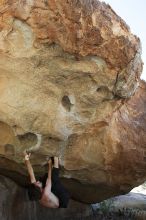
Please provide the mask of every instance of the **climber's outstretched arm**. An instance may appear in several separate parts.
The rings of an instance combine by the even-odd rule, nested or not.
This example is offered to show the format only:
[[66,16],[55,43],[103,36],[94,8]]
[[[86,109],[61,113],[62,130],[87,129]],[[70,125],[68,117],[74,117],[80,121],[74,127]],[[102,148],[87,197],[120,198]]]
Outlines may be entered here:
[[46,181],[45,191],[48,193],[51,192],[52,183],[51,179],[52,173],[52,163],[51,158],[48,162],[48,177]]
[[42,199],[41,197],[40,204],[43,204],[41,205],[45,206],[49,208],[58,208],[59,206],[59,200],[57,196],[53,193],[51,192],[52,182],[51,178],[52,174],[52,163],[51,158],[48,162],[48,176],[45,187],[43,190]]
[[30,152],[29,154],[25,151],[24,150],[25,163],[27,167],[28,172],[30,177],[31,183],[35,183],[36,181],[33,169],[29,159],[31,154]]

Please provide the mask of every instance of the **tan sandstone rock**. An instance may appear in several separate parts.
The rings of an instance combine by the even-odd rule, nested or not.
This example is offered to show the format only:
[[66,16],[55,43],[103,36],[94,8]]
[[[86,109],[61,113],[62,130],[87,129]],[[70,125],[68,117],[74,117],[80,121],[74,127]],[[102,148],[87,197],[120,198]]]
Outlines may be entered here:
[[75,199],[85,202],[95,202],[128,191],[134,186],[144,181],[146,177],[145,169],[146,123],[145,111],[146,105],[146,83],[139,80],[142,68],[140,40],[130,32],[129,28],[121,18],[105,3],[95,0],[56,0],[34,0],[10,0],[0,1],[0,132],[0,159],[1,173],[17,172],[22,179],[26,172],[22,158],[23,149],[30,149],[34,152],[32,156],[32,162],[38,175],[45,172],[44,162],[47,156],[60,155],[61,173],[64,183],[68,188]]

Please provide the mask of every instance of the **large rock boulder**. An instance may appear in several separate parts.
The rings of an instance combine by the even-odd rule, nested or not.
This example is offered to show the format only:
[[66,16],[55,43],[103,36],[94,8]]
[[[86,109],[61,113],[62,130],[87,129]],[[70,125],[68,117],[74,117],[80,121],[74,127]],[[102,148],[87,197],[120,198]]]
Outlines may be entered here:
[[44,164],[46,156],[59,155],[60,159],[62,180],[71,193],[73,198],[87,203],[96,202],[128,191],[133,187],[143,182],[146,177],[146,161],[145,157],[146,135],[146,83],[139,80],[142,68],[140,40],[130,32],[129,28],[121,18],[105,3],[95,0],[59,0],[37,1],[27,0],[0,1],[0,122],[0,173],[15,178],[19,182],[23,183],[27,174],[22,157],[23,149],[33,150],[32,161],[37,175],[43,174],[46,170]]

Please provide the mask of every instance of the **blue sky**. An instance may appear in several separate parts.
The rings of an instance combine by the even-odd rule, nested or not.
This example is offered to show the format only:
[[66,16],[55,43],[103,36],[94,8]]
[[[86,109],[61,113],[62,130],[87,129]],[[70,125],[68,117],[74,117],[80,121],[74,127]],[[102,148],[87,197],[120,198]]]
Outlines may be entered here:
[[140,77],[146,81],[146,0],[104,0],[104,2],[108,3],[121,18],[130,26],[132,33],[136,35],[141,39],[142,47],[142,57],[144,64],[142,76]]

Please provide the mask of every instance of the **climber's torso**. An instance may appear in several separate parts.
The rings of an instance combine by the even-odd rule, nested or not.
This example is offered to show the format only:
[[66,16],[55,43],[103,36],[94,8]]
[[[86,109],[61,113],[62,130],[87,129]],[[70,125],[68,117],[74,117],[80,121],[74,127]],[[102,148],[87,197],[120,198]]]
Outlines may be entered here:
[[46,190],[44,189],[42,193],[42,196],[40,201],[39,199],[40,204],[46,207],[53,208],[58,208],[59,206],[59,199],[51,192],[44,191]]

